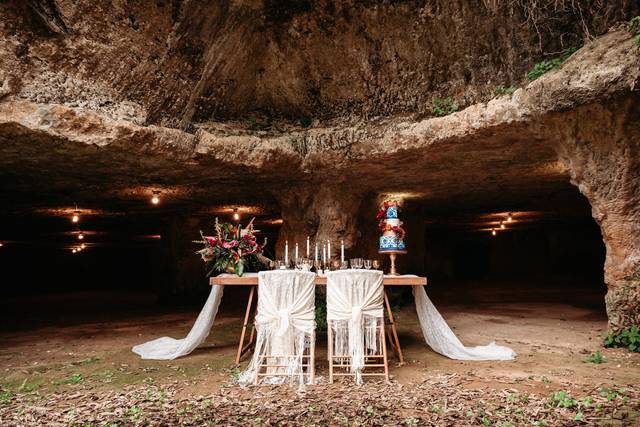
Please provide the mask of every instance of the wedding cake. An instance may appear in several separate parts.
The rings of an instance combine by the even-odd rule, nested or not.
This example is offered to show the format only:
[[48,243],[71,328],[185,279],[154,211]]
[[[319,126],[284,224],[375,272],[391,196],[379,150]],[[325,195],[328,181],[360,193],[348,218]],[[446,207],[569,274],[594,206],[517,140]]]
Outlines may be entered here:
[[403,224],[398,217],[398,203],[392,200],[390,201],[385,201],[377,216],[382,234],[379,240],[379,252],[402,252],[406,251],[404,240],[405,232],[401,225]]

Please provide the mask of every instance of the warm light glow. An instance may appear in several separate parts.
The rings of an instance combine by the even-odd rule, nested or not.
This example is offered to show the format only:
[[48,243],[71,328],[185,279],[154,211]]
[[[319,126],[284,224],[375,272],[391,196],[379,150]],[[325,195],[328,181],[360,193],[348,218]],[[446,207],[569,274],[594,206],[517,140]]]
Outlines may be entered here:
[[84,238],[84,235],[81,231],[78,235],[78,239],[81,240],[85,239]]
[[82,249],[82,247],[78,247],[77,250],[79,253]]
[[86,247],[84,243],[83,242],[80,246],[80,249],[85,249],[85,247]]
[[235,221],[239,221],[240,219],[240,215],[238,211],[238,208],[234,208],[234,211],[233,218]]
[[78,251],[75,249],[76,248],[72,249],[72,253],[74,253],[74,254]]
[[501,229],[505,229],[505,226],[503,222],[502,223],[501,221],[500,226]]
[[73,223],[77,223],[79,220],[79,216],[76,214],[75,213],[72,217],[72,221]]
[[496,230],[494,229],[492,229],[492,235],[495,236],[496,234]]
[[1,241],[0,243],[0,247],[4,246],[4,245]]
[[512,218],[511,214],[508,214],[507,222],[511,223],[512,222]]
[[160,201],[158,196],[154,195],[151,200],[151,203],[155,205],[159,204],[159,200]]

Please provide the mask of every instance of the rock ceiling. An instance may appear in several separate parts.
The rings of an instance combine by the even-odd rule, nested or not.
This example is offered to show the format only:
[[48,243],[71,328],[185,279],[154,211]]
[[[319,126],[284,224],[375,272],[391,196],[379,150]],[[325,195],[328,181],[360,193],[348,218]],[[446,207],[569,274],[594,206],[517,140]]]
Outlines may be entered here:
[[[5,217],[80,204],[85,208],[145,215],[152,191],[161,191],[163,214],[213,214],[240,206],[255,210],[265,219],[279,218],[278,196],[294,188],[332,186],[358,197],[385,192],[407,192],[436,215],[456,210],[525,209],[547,204],[588,210],[587,203],[569,183],[569,175],[556,150],[563,130],[547,124],[582,119],[637,98],[639,54],[628,31],[618,29],[592,41],[571,57],[561,68],[527,85],[522,75],[545,52],[556,52],[577,41],[581,24],[567,11],[546,22],[543,35],[526,25],[526,11],[505,7],[492,11],[477,2],[393,2],[346,4],[272,1],[202,2],[192,1],[114,2],[108,6],[87,1],[33,1],[0,3],[0,123],[0,189],[5,200],[0,209]],[[591,10],[585,19],[594,33],[603,32],[612,23],[636,13],[638,5],[616,2],[615,6]],[[466,109],[443,118],[430,118],[431,98],[452,96]],[[496,85],[524,85],[513,94],[492,98]],[[555,37],[561,29],[572,35],[565,40]]]

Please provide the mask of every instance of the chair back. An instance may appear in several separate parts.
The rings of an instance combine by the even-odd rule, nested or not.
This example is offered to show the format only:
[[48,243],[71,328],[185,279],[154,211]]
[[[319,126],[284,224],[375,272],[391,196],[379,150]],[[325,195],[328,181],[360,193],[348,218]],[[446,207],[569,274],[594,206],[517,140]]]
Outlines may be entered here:
[[275,270],[259,272],[258,301],[256,320],[257,325],[270,325],[275,327],[276,335],[281,336],[291,327],[303,332],[312,333],[315,327],[315,273],[289,270]]
[[335,271],[327,273],[327,320],[347,320],[356,321],[364,315],[379,318],[384,316],[383,307],[384,296],[383,279],[383,272],[376,270],[362,270],[356,269]]

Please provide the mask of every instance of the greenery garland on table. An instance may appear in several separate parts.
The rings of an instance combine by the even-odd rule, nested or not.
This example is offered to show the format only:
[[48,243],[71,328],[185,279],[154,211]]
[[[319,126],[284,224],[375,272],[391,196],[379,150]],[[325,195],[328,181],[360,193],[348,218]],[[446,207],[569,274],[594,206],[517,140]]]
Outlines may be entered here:
[[197,251],[205,263],[206,277],[223,273],[234,273],[241,277],[245,271],[260,271],[267,267],[271,261],[262,254],[267,242],[266,237],[261,245],[257,241],[253,225],[254,217],[244,229],[240,224],[236,226],[230,223],[220,223],[216,217],[215,222],[215,236],[206,236],[200,231],[203,240],[193,242],[204,244],[204,248]]

